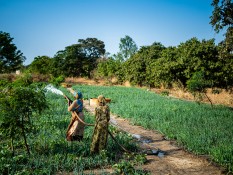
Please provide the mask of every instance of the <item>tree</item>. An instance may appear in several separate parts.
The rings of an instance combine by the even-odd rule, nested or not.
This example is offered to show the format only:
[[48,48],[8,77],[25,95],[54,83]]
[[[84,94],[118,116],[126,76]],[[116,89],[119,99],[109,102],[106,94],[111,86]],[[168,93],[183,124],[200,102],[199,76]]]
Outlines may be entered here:
[[99,40],[96,38],[86,38],[88,39],[83,40],[85,39],[79,39],[78,41],[78,45],[79,43],[82,49],[82,52],[86,54],[84,55],[88,58],[92,58],[95,59],[99,58],[103,55],[105,54],[105,45],[103,41]]
[[37,56],[39,57],[35,57],[33,61],[29,66],[29,68],[30,72],[42,74],[49,74],[51,69],[51,61],[52,61],[50,57],[46,56]]
[[226,29],[225,40],[225,49],[229,50],[231,53],[233,50],[233,4],[232,0],[221,0],[221,3],[220,0],[213,0],[213,1],[211,5],[215,8],[214,9],[210,18],[211,19],[210,23],[214,28],[214,29],[218,34],[220,30]]
[[11,38],[9,33],[4,32],[0,31],[0,73],[8,73],[13,72],[20,68],[25,60],[25,58],[19,49],[18,51],[17,48],[13,42],[12,44],[13,38]]
[[153,66],[151,66],[153,62],[160,58],[162,50],[166,49],[165,48],[162,44],[158,42],[154,42],[151,46],[144,46],[139,49],[139,51],[133,55],[127,60],[124,62],[125,70],[125,78],[133,84],[142,85],[153,86],[154,84],[152,79],[155,78],[151,76],[154,72],[155,71]]
[[176,77],[175,79],[180,81],[184,85],[186,85],[187,80],[191,78],[194,73],[200,71],[204,71],[205,76],[213,80],[213,75],[216,70],[216,62],[218,59],[218,52],[213,39],[209,40],[204,40],[200,41],[196,38],[192,38],[183,43],[181,43],[177,48],[177,62],[178,64],[176,66],[177,70]]
[[104,48],[105,46],[103,42],[95,38],[88,38],[85,40],[82,39],[78,40],[78,44],[74,44],[66,47],[65,50],[57,52],[57,53],[52,61],[52,67],[54,67],[51,73],[55,76],[63,75],[66,76],[76,76],[74,77],[81,76],[86,76],[90,77],[91,73],[96,67],[98,58],[99,58],[105,54],[105,50]]
[[213,106],[212,101],[210,99],[207,95],[206,92],[207,92],[206,88],[211,86],[211,82],[206,79],[204,75],[204,72],[202,71],[198,71],[200,72],[195,72],[191,78],[187,81],[187,88],[193,95],[196,100],[197,98],[197,101],[202,100],[203,97],[201,96],[204,94],[211,104],[212,108]]
[[152,85],[160,87],[161,86],[166,87],[170,87],[172,84],[176,79],[176,74],[179,74],[179,70],[178,68],[176,47],[169,47],[167,48],[162,50],[162,51],[159,58],[151,64],[150,65],[150,72],[149,76],[152,78],[150,78],[151,84]]
[[115,76],[116,76],[116,72],[121,68],[121,62],[117,61],[119,60],[114,60],[114,59],[110,57],[111,58],[105,59],[107,60],[102,60],[98,63],[97,70],[98,74],[103,77],[111,78]]
[[133,40],[132,38],[127,35],[125,37],[120,39],[119,50],[120,48],[120,52],[123,56],[125,61],[126,60],[128,59],[134,54],[135,54],[138,49],[136,44]]
[[30,154],[29,147],[27,143],[27,137],[26,139],[27,134],[33,131],[32,117],[41,112],[48,107],[47,104],[43,87],[36,85],[32,84],[31,78],[27,76],[25,77],[20,77],[17,82],[13,82],[10,87],[0,87],[0,131],[7,140],[7,138],[11,140],[11,145],[13,156],[14,154],[14,140],[19,139],[21,135],[23,138],[25,147],[26,147],[28,154]]

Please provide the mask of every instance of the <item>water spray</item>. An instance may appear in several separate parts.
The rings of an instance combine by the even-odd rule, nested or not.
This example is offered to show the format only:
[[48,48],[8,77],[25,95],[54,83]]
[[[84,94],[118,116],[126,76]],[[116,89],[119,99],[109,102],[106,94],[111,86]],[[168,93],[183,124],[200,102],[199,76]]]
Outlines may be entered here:
[[[48,91],[49,91],[58,95],[62,95],[64,97],[68,100],[68,104],[69,106],[72,102],[72,100],[70,99],[65,95],[64,94],[62,91],[54,87],[54,86],[50,84],[48,85],[44,88]],[[112,137],[112,138],[122,149],[123,150],[128,153],[132,153],[132,152],[123,147],[115,138],[112,133],[108,130],[109,135]],[[89,124],[85,122],[81,119],[79,117],[76,112],[73,112],[79,121],[84,124],[88,126],[96,126],[93,124]],[[157,150],[155,153],[153,149],[151,153],[147,153],[147,155],[158,155],[160,152],[160,150]],[[68,127],[68,131],[69,129],[70,128],[72,124],[71,123]]]
[[45,87],[46,90],[56,94],[64,96],[64,93],[60,90],[56,88],[50,84]]

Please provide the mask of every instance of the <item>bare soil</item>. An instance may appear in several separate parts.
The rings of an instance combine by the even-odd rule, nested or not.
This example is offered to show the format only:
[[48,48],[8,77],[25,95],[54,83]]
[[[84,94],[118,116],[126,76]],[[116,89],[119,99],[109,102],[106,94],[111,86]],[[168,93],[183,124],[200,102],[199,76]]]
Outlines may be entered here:
[[[146,157],[148,161],[142,168],[147,171],[154,175],[187,175],[185,174],[194,175],[220,175],[225,174],[223,168],[211,162],[208,156],[197,156],[184,150],[184,149],[178,146],[175,141],[170,140],[166,140],[164,135],[157,131],[144,129],[143,127],[139,126],[131,125],[130,121],[114,115],[112,113],[110,123],[115,126],[124,131],[133,135],[140,135],[140,139],[136,140],[140,143],[140,149],[144,150],[151,149],[159,149],[165,152],[164,156],[161,157],[157,155],[147,155]],[[223,97],[211,97],[214,104],[220,104],[227,105],[232,107],[233,99],[232,94],[227,94],[225,91]],[[106,85],[106,81],[98,82],[91,80],[81,79],[81,78],[72,81],[74,83],[86,84],[91,85]],[[168,95],[178,98],[183,98],[189,100],[193,100],[190,94],[186,94],[181,92],[170,90]],[[89,105],[89,101],[87,100],[84,105],[87,111],[92,112],[94,111],[94,107]],[[104,170],[93,170],[92,173],[98,174]],[[165,90],[151,89],[157,93]],[[111,173],[112,171],[111,169],[107,169],[104,171]],[[148,140],[151,142],[144,143],[143,140]],[[66,82],[71,82],[70,80]]]

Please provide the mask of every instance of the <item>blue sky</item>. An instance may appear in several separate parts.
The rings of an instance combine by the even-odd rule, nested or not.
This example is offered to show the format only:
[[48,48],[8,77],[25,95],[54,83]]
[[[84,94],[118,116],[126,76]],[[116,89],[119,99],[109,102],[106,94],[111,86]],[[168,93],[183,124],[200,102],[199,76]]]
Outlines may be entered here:
[[46,55],[52,57],[60,50],[64,50],[66,46],[77,43],[78,39],[85,39],[91,37],[101,40],[105,43],[105,50],[113,55],[119,51],[119,47],[120,39],[128,35],[134,40],[138,47],[150,45],[154,42],[160,42],[165,46],[177,46],[181,43],[186,41],[196,36],[199,40],[215,38],[216,45],[224,38],[222,34],[216,34],[210,24],[209,24],[213,9],[211,5],[212,0],[0,0],[0,31],[10,33],[11,38],[14,38],[13,42],[26,58],[24,65],[30,64],[36,56],[41,56]]

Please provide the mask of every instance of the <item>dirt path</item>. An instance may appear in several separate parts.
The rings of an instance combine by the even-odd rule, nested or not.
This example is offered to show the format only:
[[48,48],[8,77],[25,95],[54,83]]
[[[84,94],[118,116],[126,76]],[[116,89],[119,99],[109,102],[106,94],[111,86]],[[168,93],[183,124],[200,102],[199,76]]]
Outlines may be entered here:
[[[144,166],[143,164],[143,169],[149,171],[153,175],[212,175],[219,175],[224,174],[219,167],[215,166],[204,157],[198,157],[187,152],[175,145],[175,142],[169,141],[164,139],[163,135],[156,131],[147,130],[139,126],[131,125],[129,121],[121,118],[114,115],[111,115],[110,123],[115,126],[124,131],[131,134],[136,137],[141,144],[140,145],[141,149],[149,149],[147,148],[155,149],[159,149],[165,152],[165,156],[148,155],[146,156],[148,161]],[[85,107],[89,112],[94,113],[94,107],[89,105],[89,100],[84,102]]]

